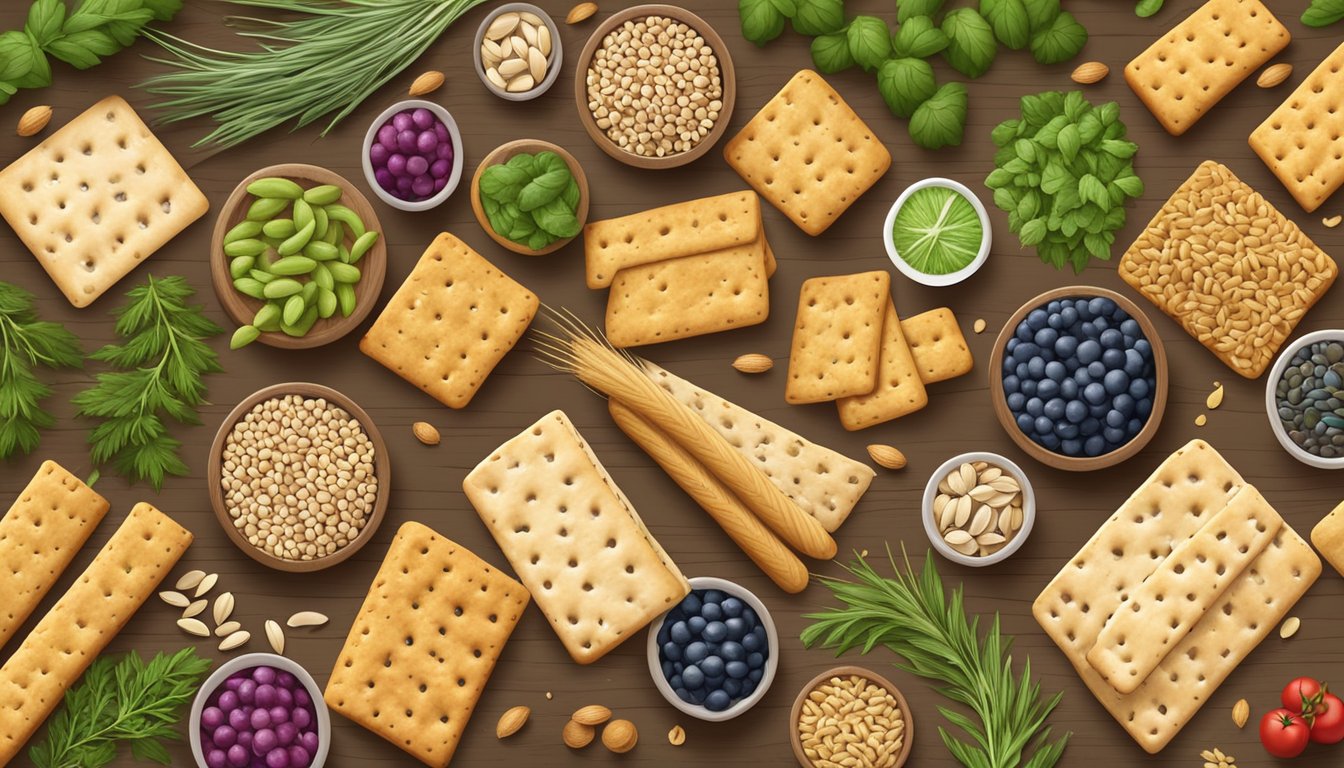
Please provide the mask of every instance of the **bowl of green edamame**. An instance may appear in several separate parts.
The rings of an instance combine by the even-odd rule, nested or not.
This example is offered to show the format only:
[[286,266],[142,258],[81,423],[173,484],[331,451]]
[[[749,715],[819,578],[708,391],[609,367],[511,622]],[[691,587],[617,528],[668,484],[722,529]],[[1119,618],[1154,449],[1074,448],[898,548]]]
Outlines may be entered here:
[[387,267],[386,245],[377,216],[367,198],[345,178],[326,169],[305,164],[282,164],[261,169],[243,179],[226,201],[216,221],[210,253],[213,284],[221,305],[237,325],[230,347],[236,350],[255,341],[278,348],[291,349],[319,347],[345,336],[368,316],[381,290]]

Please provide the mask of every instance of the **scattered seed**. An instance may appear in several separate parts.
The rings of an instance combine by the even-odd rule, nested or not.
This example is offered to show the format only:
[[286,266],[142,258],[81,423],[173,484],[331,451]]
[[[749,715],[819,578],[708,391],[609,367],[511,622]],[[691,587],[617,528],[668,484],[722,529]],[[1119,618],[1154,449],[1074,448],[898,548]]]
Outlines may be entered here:
[[1223,752],[1219,749],[1205,750],[1200,753],[1200,757],[1204,760],[1204,768],[1236,768],[1235,763],[1235,758]]
[[201,597],[208,593],[213,589],[219,578],[217,573],[212,573],[203,577],[197,586],[195,592],[195,597]]
[[1268,67],[1257,77],[1257,85],[1262,88],[1272,88],[1284,83],[1291,75],[1294,68],[1291,64],[1284,62],[1279,62]]
[[1224,388],[1220,382],[1214,381],[1214,389],[1206,399],[1206,407],[1211,410],[1216,409],[1222,404],[1224,397]]
[[502,715],[497,724],[496,733],[498,739],[504,739],[514,734],[524,726],[530,715],[530,707],[520,705],[511,708]]
[[686,737],[686,733],[683,727],[679,725],[674,725],[668,733],[668,740],[671,745],[678,746],[684,744]]
[[222,624],[228,620],[235,606],[235,599],[231,592],[224,592],[217,597],[214,604],[213,613],[214,620],[217,625]]
[[199,637],[210,637],[210,629],[201,621],[194,618],[182,618],[177,621],[177,626],[185,632],[191,635]]
[[1250,709],[1248,701],[1244,698],[1237,701],[1232,710],[1232,719],[1238,728],[1243,728],[1249,719]]
[[165,591],[159,593],[159,597],[166,603],[171,606],[177,608],[185,608],[190,604],[190,599],[185,595],[179,592],[173,591]]
[[267,619],[264,626],[268,641],[276,654],[284,655],[285,637],[283,631],[280,626],[276,621]]
[[770,357],[759,353],[742,354],[733,360],[732,367],[741,373],[754,374],[765,373],[773,368],[774,362]]
[[545,694],[545,698],[550,701],[553,697],[552,691],[548,691]]
[[180,577],[175,585],[178,590],[184,592],[196,588],[206,576],[205,572],[200,570],[192,570]]
[[250,640],[250,633],[246,631],[236,631],[225,638],[219,645],[219,651],[230,651],[240,647],[245,644]]
[[1325,227],[1330,228],[1334,228],[1340,225],[1343,220],[1344,222],[1344,216],[1336,215],[1335,216],[1323,218],[1322,222]]
[[580,23],[593,16],[598,10],[597,4],[593,2],[583,2],[574,6],[568,13],[565,20],[567,24],[571,25]]
[[1204,414],[1199,414],[1196,418],[1194,423],[1198,427],[1202,427],[1206,425],[1207,421],[1207,416]]
[[973,332],[977,334],[983,333],[987,326],[986,321],[982,318],[977,318],[973,324]]
[[182,618],[192,618],[197,616],[204,612],[209,603],[209,600],[201,599],[190,603],[184,610],[182,614]]
[[313,611],[303,611],[294,614],[286,621],[287,625],[292,628],[321,626],[327,623],[328,619],[326,615]]
[[1288,639],[1297,633],[1301,624],[1301,620],[1295,616],[1287,618],[1280,628],[1279,634],[1282,639]]
[[219,625],[216,629],[214,634],[218,637],[226,637],[236,632],[242,628],[241,622],[234,620],[230,620]]

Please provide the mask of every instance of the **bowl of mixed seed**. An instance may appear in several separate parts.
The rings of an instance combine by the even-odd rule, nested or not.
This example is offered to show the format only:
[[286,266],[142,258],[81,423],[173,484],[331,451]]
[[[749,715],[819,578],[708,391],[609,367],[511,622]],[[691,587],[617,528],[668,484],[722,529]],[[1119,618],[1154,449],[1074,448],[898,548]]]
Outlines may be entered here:
[[1266,389],[1266,408],[1273,433],[1285,450],[1302,463],[1321,469],[1344,469],[1344,329],[1331,329],[1306,334],[1282,352],[1271,370]]

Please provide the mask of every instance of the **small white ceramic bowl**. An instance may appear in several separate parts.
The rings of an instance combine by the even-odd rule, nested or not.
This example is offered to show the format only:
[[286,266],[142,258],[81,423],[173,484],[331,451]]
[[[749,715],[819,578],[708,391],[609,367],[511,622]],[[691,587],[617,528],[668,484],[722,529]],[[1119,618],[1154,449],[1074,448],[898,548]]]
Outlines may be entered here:
[[[368,129],[362,148],[362,166],[367,183],[377,197],[383,202],[401,211],[418,212],[433,209],[448,199],[457,187],[461,179],[464,156],[462,138],[457,124],[451,114],[439,104],[421,99],[409,99],[393,104],[375,119]],[[432,112],[445,124],[454,147],[454,157],[449,179],[445,187],[432,197],[421,201],[413,202],[400,199],[385,191],[377,182],[370,157],[370,150],[377,137],[378,130],[399,112],[424,107]]]
[[[473,45],[473,58],[475,71],[482,82],[491,93],[505,100],[518,102],[532,100],[547,92],[556,81],[563,65],[563,56],[562,43],[558,28],[551,16],[544,10],[533,4],[516,2],[501,5],[492,10],[483,20],[476,33]],[[498,16],[511,12],[529,12],[540,18],[549,30],[552,42],[552,49],[547,61],[547,72],[545,78],[528,91],[518,92],[509,92],[499,87],[487,78],[481,55],[481,49],[487,29]]]
[[[953,457],[942,464],[931,476],[926,486],[921,506],[921,514],[925,531],[935,550],[944,557],[959,564],[972,567],[983,567],[993,565],[1003,561],[1020,549],[1031,533],[1036,515],[1036,501],[1033,488],[1027,475],[1017,464],[1001,455],[989,452],[970,452]],[[968,556],[954,550],[943,539],[939,531],[932,511],[940,480],[961,464],[983,461],[1001,468],[1016,479],[1023,494],[1023,524],[1017,535],[998,551],[987,556]]]
[[[992,241],[991,225],[985,208],[978,196],[964,185],[954,180],[938,177],[932,177],[918,181],[906,188],[893,204],[884,222],[882,239],[889,258],[897,269],[907,277],[920,284],[933,287],[945,287],[964,281],[980,269],[987,259]],[[959,193],[969,201],[977,213],[982,229],[981,243],[976,258],[963,269],[944,275],[927,274],[916,269],[904,260],[896,250],[891,234],[898,212],[912,194],[929,187],[943,187]]]
[[691,704],[680,699],[663,676],[661,664],[661,649],[656,637],[666,621],[666,614],[655,620],[648,628],[647,651],[649,670],[655,686],[667,701],[680,711],[690,716],[704,721],[721,722],[736,718],[756,705],[770,688],[778,670],[780,650],[776,625],[764,603],[753,593],[734,582],[714,577],[696,577],[688,579],[693,591],[710,590],[720,590],[745,602],[757,614],[759,621],[765,626],[770,655],[766,660],[762,679],[752,694],[738,701],[722,712],[713,712],[702,706]]
[[1307,334],[1283,349],[1271,369],[1266,386],[1265,399],[1267,413],[1273,434],[1284,449],[1295,459],[1314,468],[1331,470],[1344,469],[1344,457],[1331,459],[1313,455],[1294,443],[1279,420],[1276,387],[1293,356],[1304,347],[1324,341],[1344,341],[1344,329],[1328,329]]
[[318,728],[319,747],[317,753],[312,756],[311,768],[323,768],[329,752],[332,732],[329,709],[323,697],[321,688],[304,668],[288,658],[270,653],[250,653],[229,660],[217,667],[201,686],[193,702],[187,726],[191,750],[198,768],[207,768],[199,727],[201,715],[211,694],[223,685],[229,676],[240,671],[260,666],[269,666],[295,675],[304,686],[312,700]]

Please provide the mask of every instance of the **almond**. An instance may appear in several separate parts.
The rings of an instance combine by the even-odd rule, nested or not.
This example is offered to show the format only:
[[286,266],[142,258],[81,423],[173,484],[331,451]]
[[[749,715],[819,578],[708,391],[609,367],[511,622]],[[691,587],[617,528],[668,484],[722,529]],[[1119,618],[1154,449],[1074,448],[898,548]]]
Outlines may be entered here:
[[566,723],[562,732],[562,739],[564,744],[571,749],[581,749],[587,746],[594,740],[596,732],[593,726],[584,725],[571,720]]
[[741,355],[733,361],[732,366],[740,372],[750,374],[757,374],[766,372],[772,369],[774,364],[773,360],[764,354],[754,353]]
[[415,422],[412,427],[412,431],[415,438],[423,444],[431,446],[439,444],[441,439],[439,431],[432,425],[426,422]]
[[500,718],[496,727],[496,734],[498,739],[504,739],[518,732],[527,721],[530,715],[530,708],[522,705],[509,708]]
[[602,743],[611,751],[618,754],[627,753],[636,746],[638,739],[637,729],[630,720],[618,719],[610,722],[604,729],[602,735]]
[[444,84],[445,76],[443,72],[436,70],[429,70],[417,76],[411,85],[408,92],[410,96],[415,97],[423,96],[431,93],[437,90]]
[[1094,84],[1102,80],[1108,76],[1109,72],[1109,67],[1104,63],[1097,61],[1089,61],[1078,66],[1071,75],[1072,80],[1080,84]]
[[52,115],[52,107],[44,105],[29,108],[20,118],[17,128],[17,134],[21,137],[31,137],[41,132],[50,122]]
[[1290,64],[1285,62],[1281,62],[1272,65],[1265,69],[1259,76],[1256,82],[1259,87],[1264,88],[1272,88],[1284,83],[1291,75],[1294,67]]
[[1243,728],[1249,719],[1250,709],[1248,701],[1244,698],[1237,701],[1234,706],[1232,712],[1232,719],[1238,728]]
[[601,705],[588,705],[574,712],[571,719],[576,722],[584,725],[595,726],[607,722],[611,717],[612,713],[610,709]]
[[569,11],[565,19],[566,23],[571,25],[581,23],[594,15],[598,10],[597,4],[593,2],[584,2],[576,5]]
[[907,464],[907,459],[901,451],[893,446],[881,444],[872,444],[866,447],[868,452],[874,462],[887,469],[896,470],[904,468]]

